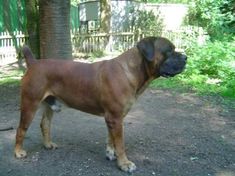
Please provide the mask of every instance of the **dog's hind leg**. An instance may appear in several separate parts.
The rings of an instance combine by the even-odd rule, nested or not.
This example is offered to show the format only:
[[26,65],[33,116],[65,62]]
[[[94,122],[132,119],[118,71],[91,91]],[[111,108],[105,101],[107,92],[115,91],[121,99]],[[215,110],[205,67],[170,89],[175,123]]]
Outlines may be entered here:
[[43,143],[45,148],[48,149],[56,149],[57,147],[57,145],[51,141],[51,122],[53,115],[53,111],[49,105],[47,103],[43,102],[43,113],[41,123],[40,125],[43,138]]
[[26,97],[22,97],[21,104],[21,114],[19,126],[17,130],[16,137],[15,152],[15,156],[18,158],[22,158],[27,156],[25,155],[27,155],[25,150],[23,150],[23,142],[26,132],[30,125],[32,121],[36,111],[39,103],[41,102],[33,99],[29,97],[24,96]]

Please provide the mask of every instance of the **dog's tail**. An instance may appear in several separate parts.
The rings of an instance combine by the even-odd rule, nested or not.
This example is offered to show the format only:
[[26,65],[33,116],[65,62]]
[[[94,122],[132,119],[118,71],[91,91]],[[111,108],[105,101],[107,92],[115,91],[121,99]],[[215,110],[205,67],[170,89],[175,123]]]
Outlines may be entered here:
[[26,44],[25,46],[23,46],[22,52],[25,58],[27,67],[30,67],[32,65],[37,62],[37,61],[34,56],[30,49]]

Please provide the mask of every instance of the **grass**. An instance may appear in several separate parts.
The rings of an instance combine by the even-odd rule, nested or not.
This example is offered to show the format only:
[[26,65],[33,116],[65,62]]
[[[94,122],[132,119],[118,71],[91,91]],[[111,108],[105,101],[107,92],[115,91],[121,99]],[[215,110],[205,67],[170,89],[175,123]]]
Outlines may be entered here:
[[156,89],[162,89],[174,91],[175,93],[179,92],[181,93],[188,92],[192,92],[198,95],[198,96],[202,96],[206,98],[209,102],[217,104],[218,103],[224,106],[225,107],[234,109],[235,107],[235,92],[230,87],[229,89],[225,87],[212,84],[202,84],[196,83],[192,81],[187,80],[183,81],[182,80],[180,75],[172,78],[159,78],[153,81],[150,85],[151,88]]
[[203,84],[192,79],[183,79],[179,76],[177,76],[173,78],[159,78],[153,81],[150,85],[151,88],[155,88],[166,89],[174,90],[180,92],[191,92],[191,91],[199,95],[205,95],[218,96],[218,95],[225,98],[230,98],[235,100],[235,96],[234,87],[229,88],[218,84],[214,84],[206,83],[206,82]]
[[21,77],[22,77],[23,73],[23,71],[19,69],[13,69],[15,70],[11,69],[7,70],[8,69],[4,69],[0,71],[0,86],[15,86],[19,85]]
[[161,78],[161,77],[153,81],[150,85],[151,88],[155,88],[170,89],[174,89],[178,91],[184,91],[189,90],[189,87],[186,85],[185,85],[177,79],[173,78]]

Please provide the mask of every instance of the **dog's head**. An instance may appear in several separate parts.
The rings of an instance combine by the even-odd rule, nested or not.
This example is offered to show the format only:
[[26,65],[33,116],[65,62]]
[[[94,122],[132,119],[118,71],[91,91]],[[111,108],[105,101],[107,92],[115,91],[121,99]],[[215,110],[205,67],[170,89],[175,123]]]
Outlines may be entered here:
[[140,52],[145,59],[149,64],[154,66],[154,72],[155,76],[171,77],[182,72],[184,69],[186,64],[187,56],[178,52],[175,51],[175,47],[172,42],[171,43],[168,39],[161,37],[148,37],[143,39],[137,43],[137,47]]

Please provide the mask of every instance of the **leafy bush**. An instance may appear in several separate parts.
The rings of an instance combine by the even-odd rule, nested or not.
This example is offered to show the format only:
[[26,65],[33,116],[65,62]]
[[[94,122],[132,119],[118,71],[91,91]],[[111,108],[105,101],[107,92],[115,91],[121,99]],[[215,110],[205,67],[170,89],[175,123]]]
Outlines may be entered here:
[[193,88],[202,92],[210,92],[219,93],[226,96],[230,96],[235,97],[235,59],[234,61],[235,55],[235,39],[231,42],[225,41],[221,41],[207,42],[207,44],[202,46],[198,46],[196,45],[186,51],[188,58],[188,62],[186,71],[181,75],[177,78],[184,83],[188,84],[193,86]]
[[190,5],[188,17],[188,24],[200,26],[207,30],[208,34],[213,38],[211,39],[220,39],[224,35],[228,35],[235,34],[235,20],[234,16],[235,10],[234,1],[232,0],[205,0],[203,1],[193,1]]
[[134,27],[136,32],[141,31],[142,31],[147,35],[149,36],[156,35],[154,36],[159,35],[162,33],[163,27],[163,20],[160,16],[160,14],[154,14],[154,12],[153,11],[137,10],[133,13],[135,13],[133,21]]
[[188,58],[188,62],[185,71],[181,74],[175,77],[168,79],[158,79],[154,81],[151,85],[152,87],[171,88],[178,89],[178,90],[182,89],[189,88],[197,92],[206,94],[210,93],[235,98],[235,40],[235,36],[233,41],[221,41],[207,42],[204,46],[199,46],[196,44],[190,48],[189,47],[186,51]]

